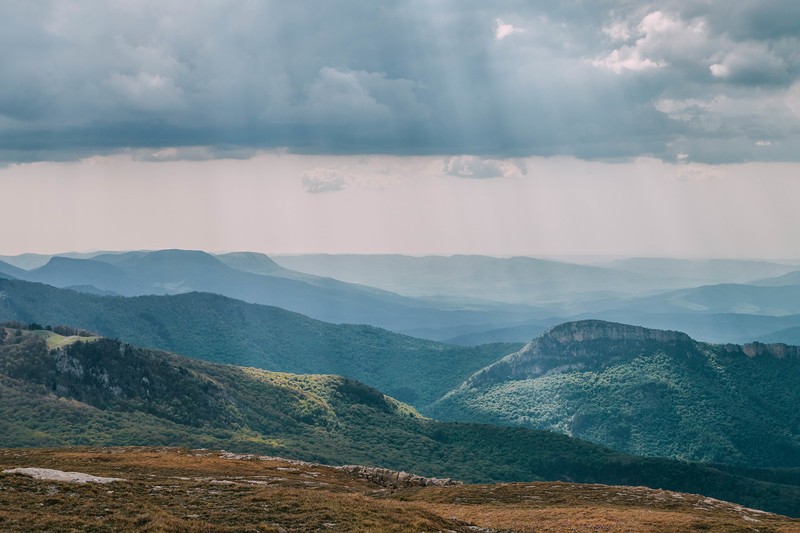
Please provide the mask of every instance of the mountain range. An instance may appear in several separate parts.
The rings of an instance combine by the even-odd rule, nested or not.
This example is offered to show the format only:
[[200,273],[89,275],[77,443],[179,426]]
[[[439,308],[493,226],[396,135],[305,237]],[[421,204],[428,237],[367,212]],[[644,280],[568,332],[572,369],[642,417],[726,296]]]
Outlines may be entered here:
[[[562,435],[525,429],[439,422],[422,417],[415,410],[359,382],[335,376],[285,374],[204,362],[66,330],[59,332],[13,326],[0,328],[0,446],[125,445],[177,445],[271,454],[332,464],[347,463],[384,466],[439,477],[456,477],[465,481],[525,481],[555,479],[647,486],[701,493],[787,514],[800,514],[800,481],[778,471],[720,468],[671,460],[638,458]],[[783,474],[781,484],[770,479]]]
[[275,261],[284,266],[301,271],[383,288],[408,296],[443,299],[447,301],[492,301],[523,303],[543,308],[546,312],[530,314],[522,320],[508,321],[502,325],[476,325],[458,330],[438,329],[432,327],[408,330],[410,334],[461,344],[503,341],[525,341],[551,326],[567,321],[594,318],[683,331],[708,342],[747,342],[763,337],[790,343],[796,336],[782,330],[800,325],[800,273],[797,264],[747,260],[695,260],[660,258],[634,258],[587,265],[523,257],[501,258],[477,256],[439,256],[417,257],[390,255],[343,255],[275,256]]
[[[424,414],[444,419],[520,426],[562,432],[633,454],[749,466],[800,467],[800,421],[792,407],[798,400],[798,358],[787,356],[794,348],[753,348],[767,345],[713,345],[696,341],[684,334],[666,337],[658,330],[598,321],[580,321],[556,326],[527,345],[502,343],[470,347],[443,344],[401,335],[369,326],[328,324],[277,308],[250,304],[217,295],[196,292],[169,296],[105,297],[16,280],[0,280],[0,320],[72,325],[142,346],[168,350],[211,361],[278,371],[337,374],[369,384],[415,406]],[[746,355],[756,349],[757,356]]]
[[419,297],[446,297],[454,299],[479,299],[515,303],[559,303],[563,306],[575,306],[576,301],[590,301],[609,297],[642,295],[651,292],[718,284],[744,284],[800,271],[799,265],[747,260],[690,260],[659,258],[635,258],[596,264],[579,264],[540,258],[522,257],[506,258],[464,255],[419,257],[396,255],[307,254],[274,256],[274,260],[281,265],[295,270],[386,289],[403,295]]
[[0,320],[13,320],[53,325],[68,324],[145,347],[158,348],[217,362],[300,373],[331,373],[361,380],[418,406],[427,405],[456,386],[473,372],[522,346],[506,343],[469,347],[449,345],[406,336],[370,326],[326,323],[275,307],[251,304],[214,294],[193,292],[169,296],[109,297],[56,288],[42,284],[0,278]]
[[160,250],[149,252],[106,253],[87,258],[53,256],[46,264],[30,270],[24,270],[8,264],[0,264],[0,273],[13,278],[102,295],[130,296],[176,294],[197,291],[219,294],[251,303],[272,305],[334,323],[362,323],[402,331],[420,328],[441,328],[469,325],[499,325],[520,320],[539,313],[534,306],[500,306],[488,304],[481,306],[452,305],[444,302],[405,297],[380,289],[292,271],[278,266],[268,256],[253,253],[225,254],[217,257],[201,251],[179,250]]
[[462,345],[496,342],[523,342],[561,322],[593,318],[682,331],[707,342],[749,342],[761,338],[794,343],[797,336],[790,329],[800,327],[798,265],[759,261],[650,259],[627,259],[591,265],[522,257],[500,258],[479,256],[417,257],[394,255],[359,256],[349,255],[267,256],[259,253],[239,252],[214,255],[198,251],[162,250],[42,256],[29,254],[5,259],[14,263],[0,264],[0,275],[103,296],[164,295],[196,291],[211,292],[252,303],[276,306],[329,322],[367,324],[418,337]]

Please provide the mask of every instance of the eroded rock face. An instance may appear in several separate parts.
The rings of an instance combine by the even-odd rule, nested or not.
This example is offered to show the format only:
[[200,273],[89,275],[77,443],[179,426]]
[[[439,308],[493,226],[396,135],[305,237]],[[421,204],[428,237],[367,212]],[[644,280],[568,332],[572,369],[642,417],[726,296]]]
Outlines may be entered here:
[[730,344],[725,344],[725,349],[729,352],[736,352],[740,351],[749,357],[760,357],[791,358],[796,358],[800,357],[800,347],[787,345],[782,343],[766,344],[756,342],[752,343],[747,343],[741,346]]
[[688,354],[696,343],[687,335],[681,332],[660,330],[596,320],[586,320],[566,323],[554,327],[529,343],[519,351],[506,357],[476,373],[465,383],[465,387],[475,387],[508,380],[530,379],[549,374],[579,370],[598,363],[611,364],[617,360],[660,347]]
[[453,480],[449,478],[429,478],[408,473],[395,471],[389,469],[356,465],[344,465],[336,468],[350,474],[370,481],[379,485],[390,488],[415,487],[461,485],[462,482]]
[[[547,375],[582,370],[586,368],[602,368],[642,354],[667,353],[675,357],[698,357],[709,345],[695,341],[684,333],[595,320],[586,320],[566,323],[554,327],[529,343],[520,350],[473,374],[461,388],[477,388],[511,380],[535,379]],[[751,357],[800,358],[800,347],[776,344],[749,343],[742,345],[728,344],[722,345],[722,349],[731,354],[740,354]]]
[[650,341],[664,343],[693,342],[691,338],[685,333],[674,331],[652,329],[631,325],[594,320],[584,320],[586,321],[569,322],[553,327],[542,335],[562,344],[599,340]]
[[56,348],[50,351],[50,355],[54,358],[57,371],[61,373],[75,376],[79,379],[83,377],[84,373],[84,369],[79,360],[76,358],[70,356],[65,348],[61,347],[62,348]]

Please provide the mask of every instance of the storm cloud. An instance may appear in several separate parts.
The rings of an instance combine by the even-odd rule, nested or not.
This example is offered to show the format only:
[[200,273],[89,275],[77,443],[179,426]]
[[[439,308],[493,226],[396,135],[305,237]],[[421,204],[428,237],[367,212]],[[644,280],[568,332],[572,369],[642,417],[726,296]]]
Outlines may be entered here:
[[[164,158],[206,158],[208,154],[247,153],[260,149],[285,148],[293,152],[327,154],[437,154],[455,157],[449,172],[460,176],[503,175],[485,162],[513,157],[570,155],[586,159],[620,159],[647,156],[682,162],[798,161],[800,151],[800,4],[792,0],[697,1],[498,2],[224,1],[141,1],[131,2],[72,1],[4,2],[0,26],[0,157],[6,161],[64,160],[125,150],[151,149]],[[345,179],[311,175],[306,186],[319,192],[344,187]]]

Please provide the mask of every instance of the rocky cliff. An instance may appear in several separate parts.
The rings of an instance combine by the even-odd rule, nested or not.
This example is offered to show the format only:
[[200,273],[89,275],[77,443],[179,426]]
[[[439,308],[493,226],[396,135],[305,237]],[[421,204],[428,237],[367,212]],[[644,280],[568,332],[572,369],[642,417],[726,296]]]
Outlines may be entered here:
[[767,344],[756,342],[752,343],[747,343],[743,345],[727,344],[724,345],[725,350],[730,353],[735,353],[740,352],[749,357],[773,357],[781,359],[784,358],[800,358],[800,347],[788,345],[781,343]]
[[535,378],[547,374],[580,370],[588,365],[609,364],[620,359],[648,351],[659,345],[668,349],[689,352],[695,343],[689,336],[681,332],[660,330],[597,320],[585,320],[561,324],[550,329],[515,353],[509,355],[474,374],[465,382],[464,387],[474,387],[503,381]]
[[599,340],[612,340],[630,342],[639,341],[637,342],[650,341],[666,343],[693,342],[687,334],[681,332],[652,329],[632,325],[595,320],[584,320],[582,321],[569,322],[558,325],[543,333],[541,337],[549,339],[561,344]]

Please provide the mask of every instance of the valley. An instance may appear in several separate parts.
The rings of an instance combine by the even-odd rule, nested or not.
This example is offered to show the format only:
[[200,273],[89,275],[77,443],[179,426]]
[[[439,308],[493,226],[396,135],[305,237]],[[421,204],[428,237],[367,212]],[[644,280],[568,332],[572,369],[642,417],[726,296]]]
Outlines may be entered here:
[[655,458],[640,458],[559,434],[518,428],[440,422],[421,416],[416,410],[356,381],[336,376],[286,374],[205,362],[98,338],[55,343],[50,349],[41,331],[7,327],[0,351],[0,447],[125,446],[180,446],[272,455],[330,464],[355,464],[403,470],[430,477],[450,477],[472,483],[554,480],[640,486],[696,493],[788,515],[800,516],[800,477],[788,470],[726,467]]

